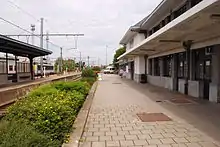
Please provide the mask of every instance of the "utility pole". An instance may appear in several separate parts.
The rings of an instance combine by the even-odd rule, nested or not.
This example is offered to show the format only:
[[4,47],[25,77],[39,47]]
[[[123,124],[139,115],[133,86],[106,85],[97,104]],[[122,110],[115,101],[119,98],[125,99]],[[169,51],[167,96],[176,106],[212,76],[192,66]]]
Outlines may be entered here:
[[47,31],[46,36],[46,49],[49,50],[49,33]]
[[[46,35],[47,33],[46,38],[46,49],[49,50],[49,34],[47,30],[47,32]],[[47,54],[47,59],[46,57],[48,63],[49,56]]]
[[80,65],[80,72],[82,68],[82,67],[81,63],[82,65],[82,60],[81,51],[79,51],[80,55],[80,62],[79,67]]
[[60,51],[60,71],[62,74],[63,68],[63,48],[61,46]]
[[108,60],[107,58],[108,54],[108,50],[107,52],[108,48],[108,46],[106,44],[106,67],[108,63],[107,59]]
[[[40,38],[40,46],[43,50],[43,23],[44,19],[42,17],[41,19],[41,25]],[[41,69],[40,67],[41,71],[41,78],[43,75],[43,58],[41,55],[40,59],[40,63],[41,67],[40,65]]]
[[33,24],[31,24],[31,28],[32,34],[31,39],[32,37],[32,45],[34,45],[34,37],[35,25]]
[[88,55],[87,59],[88,57],[88,68],[90,65],[89,61],[90,57]]

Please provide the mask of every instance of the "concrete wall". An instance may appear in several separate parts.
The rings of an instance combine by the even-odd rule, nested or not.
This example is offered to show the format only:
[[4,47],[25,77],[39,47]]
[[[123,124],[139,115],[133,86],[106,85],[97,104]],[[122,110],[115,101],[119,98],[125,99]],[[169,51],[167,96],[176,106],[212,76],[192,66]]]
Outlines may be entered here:
[[[191,96],[196,97],[200,97],[200,94],[201,90],[199,81],[190,81],[189,79],[188,84],[188,95]],[[180,79],[178,80],[179,82],[178,87],[178,91],[183,94],[185,93],[185,79]]]
[[136,82],[140,82],[141,78],[141,75],[145,74],[145,60],[144,56],[136,56],[134,62],[134,71],[135,69],[134,74],[134,79]]
[[148,83],[149,83],[156,86],[161,87],[168,88],[166,89],[172,90],[172,81],[170,77],[166,77],[154,76],[148,75],[147,77]]
[[210,84],[209,97],[210,101],[215,102],[220,102],[220,88],[219,90],[220,84],[220,45],[216,45],[216,47],[215,45],[213,49],[212,60],[212,69],[211,74],[212,72],[212,77],[211,81],[212,81]]
[[144,34],[142,33],[141,35],[140,33],[138,34],[134,37],[134,46],[135,46],[142,42],[145,38]]
[[8,75],[6,74],[0,74],[0,85],[7,84],[8,82]]
[[126,46],[126,51],[130,50],[131,48],[130,47],[130,43],[127,43]]
[[144,56],[136,56],[134,62],[135,68],[135,72],[133,73],[138,74],[145,74],[145,61]]
[[178,82],[178,91],[183,94],[184,94],[185,82],[185,80],[183,79],[179,79]]
[[218,98],[219,92],[218,94],[219,89],[219,85],[218,85],[215,83],[210,83],[209,99],[209,101],[214,102],[218,102]]
[[199,97],[200,95],[199,81],[189,81],[188,90],[188,95],[195,97]]
[[[22,82],[31,80],[31,73],[18,73],[18,82]],[[28,77],[26,78],[21,78],[23,77]]]
[[130,61],[126,67],[126,78],[128,79],[132,79],[131,76],[130,70],[128,69],[131,69],[131,64]]
[[136,35],[132,38],[131,37],[131,41],[133,38],[133,47],[132,47],[129,41],[126,45],[126,50],[129,50],[137,45],[145,39],[145,38],[144,34],[141,33],[140,35],[140,33]]

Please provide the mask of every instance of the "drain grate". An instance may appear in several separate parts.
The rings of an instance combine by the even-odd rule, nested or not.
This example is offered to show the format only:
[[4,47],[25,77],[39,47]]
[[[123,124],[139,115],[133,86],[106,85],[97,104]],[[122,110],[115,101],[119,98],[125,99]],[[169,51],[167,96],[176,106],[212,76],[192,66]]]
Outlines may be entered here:
[[171,121],[173,120],[164,114],[162,113],[139,113],[141,114],[137,114],[137,115],[142,122],[149,122],[164,121]]
[[121,83],[111,83],[114,84],[123,84]]
[[175,104],[191,104],[192,102],[190,100],[184,99],[172,99],[169,101]]

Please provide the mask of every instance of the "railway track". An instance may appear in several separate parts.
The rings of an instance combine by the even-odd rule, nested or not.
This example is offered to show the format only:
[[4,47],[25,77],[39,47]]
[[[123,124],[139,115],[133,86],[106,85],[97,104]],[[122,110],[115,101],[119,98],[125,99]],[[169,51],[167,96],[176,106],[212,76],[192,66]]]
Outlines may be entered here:
[[5,115],[7,108],[13,104],[15,103],[13,102],[14,103],[7,104],[5,105],[0,107],[0,118]]

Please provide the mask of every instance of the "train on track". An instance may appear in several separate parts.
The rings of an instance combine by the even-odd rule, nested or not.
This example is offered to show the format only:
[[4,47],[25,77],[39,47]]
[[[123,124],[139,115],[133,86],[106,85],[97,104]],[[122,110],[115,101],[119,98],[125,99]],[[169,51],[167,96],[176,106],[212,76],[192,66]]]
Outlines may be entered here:
[[[51,75],[55,74],[55,70],[54,65],[50,64],[43,64],[43,74],[47,75]],[[37,76],[41,76],[41,65],[39,64],[35,64],[34,67],[34,75]]]
[[[16,70],[19,73],[25,73],[30,72],[30,63],[25,61],[19,61],[17,58],[17,68],[16,66],[15,59],[13,58],[9,58],[8,61],[8,72],[6,68],[6,63],[5,58],[0,57],[0,73],[6,73],[6,72],[10,75],[16,74]],[[56,74],[55,73],[55,69],[53,64],[51,63],[44,63],[43,66],[43,74],[48,75]],[[39,63],[35,62],[33,66],[34,74],[36,76],[41,76],[41,67]]]

